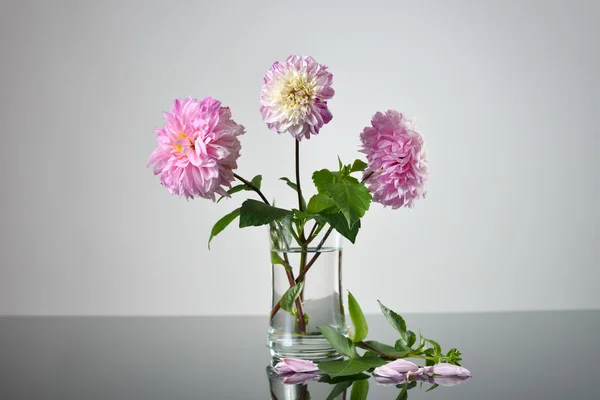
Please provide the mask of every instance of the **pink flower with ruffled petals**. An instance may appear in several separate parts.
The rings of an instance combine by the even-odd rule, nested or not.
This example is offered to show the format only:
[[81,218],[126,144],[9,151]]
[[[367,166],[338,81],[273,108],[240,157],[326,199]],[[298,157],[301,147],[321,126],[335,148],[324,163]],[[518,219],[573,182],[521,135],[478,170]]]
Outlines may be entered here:
[[331,87],[333,76],[324,65],[319,64],[311,57],[291,55],[283,62],[275,62],[269,71],[265,75],[260,97],[261,106],[260,111],[264,120],[269,128],[279,133],[288,132],[299,141],[304,137],[309,139],[311,135],[318,134],[321,127],[331,121],[332,115],[327,106],[327,101],[333,97],[335,90]]
[[373,200],[386,206],[390,206],[394,209],[404,206],[412,208],[416,199],[424,198],[426,194],[425,188],[428,178],[428,168],[425,141],[422,135],[414,129],[413,120],[407,118],[402,114],[393,110],[389,110],[384,114],[379,112],[374,115],[371,127],[366,127],[361,134],[362,147],[360,151],[367,155],[368,166],[364,176],[369,176],[366,182],[373,196]]
[[231,183],[234,179],[233,170],[237,168],[237,159],[240,154],[241,145],[237,136],[244,134],[244,127],[231,119],[231,113],[228,107],[222,107],[220,102],[210,97],[199,100],[187,96],[184,100],[176,99],[169,113],[162,114],[167,122],[164,127],[156,129],[158,146],[151,155],[148,161],[148,166],[154,163],[154,175],[160,175],[161,184],[165,186],[171,194],[193,198],[200,197],[215,200],[215,194],[227,196],[226,189],[231,187]]

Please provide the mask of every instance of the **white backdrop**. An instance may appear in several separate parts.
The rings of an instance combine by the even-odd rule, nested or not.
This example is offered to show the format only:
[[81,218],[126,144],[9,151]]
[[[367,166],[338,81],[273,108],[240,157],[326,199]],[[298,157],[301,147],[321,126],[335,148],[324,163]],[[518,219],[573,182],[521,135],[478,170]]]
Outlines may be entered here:
[[358,156],[359,133],[375,111],[394,108],[416,117],[428,143],[431,174],[428,197],[412,210],[390,210],[374,204],[355,245],[345,247],[344,282],[368,312],[377,312],[376,298],[402,312],[522,310],[600,308],[598,260],[600,185],[599,93],[600,3],[593,1],[192,1],[37,1],[2,1],[0,5],[1,193],[0,224],[0,314],[264,314],[268,313],[270,273],[265,229],[229,229],[214,240],[211,252],[206,245],[212,223],[241,203],[242,196],[216,204],[204,200],[186,201],[169,195],[145,164],[156,143],[153,128],[162,124],[162,115],[175,97],[211,95],[231,107],[235,120],[246,126],[239,172],[248,178],[262,172],[266,194],[291,207],[295,194],[276,178],[293,175],[293,140],[268,130],[260,118],[258,97],[264,71],[290,54],[311,55],[333,71],[336,94],[329,105],[335,117],[319,136],[302,144],[303,178],[308,189],[311,170],[336,166],[336,154],[348,161]]

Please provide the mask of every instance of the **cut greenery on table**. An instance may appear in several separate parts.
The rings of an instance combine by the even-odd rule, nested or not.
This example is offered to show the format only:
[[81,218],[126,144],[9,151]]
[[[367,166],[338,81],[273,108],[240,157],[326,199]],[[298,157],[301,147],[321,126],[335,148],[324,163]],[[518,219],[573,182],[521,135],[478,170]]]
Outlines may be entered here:
[[[399,334],[398,340],[393,344],[386,344],[372,340],[367,340],[368,326],[361,308],[353,295],[349,291],[348,296],[349,313],[354,327],[354,332],[347,337],[329,326],[322,326],[318,328],[333,348],[348,359],[343,360],[322,362],[318,364],[319,370],[333,378],[343,376],[348,376],[362,373],[383,365],[392,360],[410,358],[424,360],[426,366],[432,366],[436,364],[447,363],[460,366],[461,354],[455,347],[444,353],[441,347],[436,341],[427,338],[408,329],[404,320],[400,315],[379,302],[381,310],[389,323]],[[359,354],[358,349],[366,350],[363,354]]]

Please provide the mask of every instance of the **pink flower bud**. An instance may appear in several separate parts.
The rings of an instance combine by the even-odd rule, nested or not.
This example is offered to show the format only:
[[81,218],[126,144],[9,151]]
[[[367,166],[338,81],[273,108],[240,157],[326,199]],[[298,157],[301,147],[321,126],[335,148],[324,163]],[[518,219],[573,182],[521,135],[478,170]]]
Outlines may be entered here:
[[398,379],[403,378],[403,375],[409,372],[414,372],[420,369],[416,364],[411,362],[404,359],[398,359],[387,364],[383,366],[377,368],[372,372],[376,375],[383,377],[394,378]]
[[463,367],[447,363],[440,363],[442,364],[437,364],[428,368],[425,372],[436,375],[445,376],[472,376],[471,372],[467,369]]
[[278,374],[286,374],[298,372],[304,373],[318,371],[317,365],[311,361],[293,358],[284,358],[272,368]]

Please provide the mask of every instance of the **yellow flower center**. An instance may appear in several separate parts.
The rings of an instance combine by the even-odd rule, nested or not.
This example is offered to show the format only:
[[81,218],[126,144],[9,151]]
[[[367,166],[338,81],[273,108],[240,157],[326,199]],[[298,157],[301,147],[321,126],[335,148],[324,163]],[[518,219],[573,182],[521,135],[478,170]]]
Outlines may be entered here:
[[313,84],[307,80],[305,76],[297,75],[295,74],[284,83],[281,94],[284,105],[288,110],[295,109],[305,106],[312,102],[314,99],[314,89]]
[[[191,139],[187,136],[185,131],[183,131],[183,132],[179,134],[179,138],[182,139],[187,139],[189,143],[189,147],[193,150],[195,149],[194,144]],[[180,144],[176,143],[172,146],[180,153],[183,152],[183,146]]]

